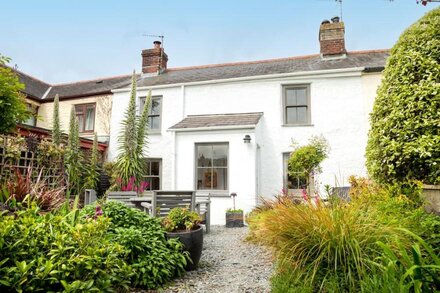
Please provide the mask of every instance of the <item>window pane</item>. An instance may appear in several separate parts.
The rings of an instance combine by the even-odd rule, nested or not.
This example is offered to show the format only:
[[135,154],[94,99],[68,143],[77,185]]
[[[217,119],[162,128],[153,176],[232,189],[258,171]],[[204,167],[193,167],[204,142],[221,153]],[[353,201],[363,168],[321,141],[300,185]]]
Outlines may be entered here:
[[289,124],[293,124],[297,123],[297,109],[296,107],[292,107],[290,108],[286,108],[286,123]]
[[75,106],[75,111],[76,115],[80,115],[83,114],[83,108],[85,108],[81,105],[79,106]]
[[297,105],[296,93],[296,89],[286,89],[286,106],[293,106]]
[[306,123],[307,121],[307,107],[297,107],[297,122],[302,123]]
[[80,115],[75,116],[77,117],[78,121],[79,128],[79,132],[84,132],[84,116]]
[[307,93],[306,88],[298,88],[300,89],[296,89],[297,105],[307,105]]
[[212,175],[211,168],[198,168],[197,171],[197,189],[205,190],[206,189],[211,189],[212,183]]
[[150,115],[160,115],[160,99],[155,98],[157,99],[152,99],[151,104]]
[[144,171],[146,176],[151,175],[151,162],[147,160],[146,159],[145,167],[145,171]]
[[218,167],[228,166],[227,165],[227,146],[225,145],[213,145],[212,153],[213,159],[213,166]]
[[160,190],[160,178],[158,177],[152,177],[151,179],[151,183],[150,190]]
[[213,168],[212,175],[212,186],[214,190],[226,190],[227,188],[227,169],[225,168]]
[[197,145],[197,155],[198,161],[197,166],[200,167],[209,167],[211,166],[212,152],[212,146],[199,145],[198,147]]
[[157,162],[152,161],[154,162],[151,162],[151,171],[150,175],[155,175],[159,176],[159,172],[160,170],[159,166],[159,162],[155,161]]
[[86,123],[85,130],[88,131],[93,131],[94,129],[95,110],[94,108],[95,107],[89,107],[87,108],[86,117]]
[[149,117],[149,125],[150,129],[160,129],[160,117],[158,116],[152,116],[154,117]]

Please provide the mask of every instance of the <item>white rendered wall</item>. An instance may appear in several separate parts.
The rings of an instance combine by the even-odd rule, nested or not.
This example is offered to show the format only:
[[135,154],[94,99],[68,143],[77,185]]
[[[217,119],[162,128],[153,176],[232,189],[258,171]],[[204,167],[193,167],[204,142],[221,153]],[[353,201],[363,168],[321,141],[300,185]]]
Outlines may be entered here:
[[[348,184],[347,179],[350,175],[366,175],[364,155],[369,125],[368,116],[374,100],[376,89],[380,82],[380,74],[370,74],[362,76],[359,71],[348,74],[309,76],[209,84],[178,86],[152,90],[152,95],[163,95],[161,134],[150,135],[149,157],[162,158],[163,165],[162,180],[162,189],[194,189],[194,146],[198,142],[229,142],[230,157],[229,162],[230,183],[228,193],[238,192],[237,205],[248,211],[254,204],[257,194],[257,172],[260,176],[258,184],[260,196],[270,197],[279,192],[283,186],[283,153],[290,152],[292,139],[301,144],[305,144],[312,135],[323,135],[329,142],[331,150],[329,158],[322,163],[322,173],[318,178],[321,190],[325,184],[343,186]],[[265,112],[254,132],[246,130],[197,132],[173,132],[166,130],[188,115],[235,113],[247,113],[250,112]],[[282,86],[293,84],[309,84],[311,95],[311,126],[283,127]],[[122,116],[128,104],[129,92],[116,92],[113,97],[113,109],[111,129],[110,159],[115,158],[117,135]],[[224,224],[224,211],[232,205],[231,198],[214,198],[213,203],[213,224]],[[243,138],[246,133],[252,136],[252,145],[244,145]],[[257,144],[260,148],[260,170],[257,170]],[[138,92],[138,96],[146,96],[146,90]]]

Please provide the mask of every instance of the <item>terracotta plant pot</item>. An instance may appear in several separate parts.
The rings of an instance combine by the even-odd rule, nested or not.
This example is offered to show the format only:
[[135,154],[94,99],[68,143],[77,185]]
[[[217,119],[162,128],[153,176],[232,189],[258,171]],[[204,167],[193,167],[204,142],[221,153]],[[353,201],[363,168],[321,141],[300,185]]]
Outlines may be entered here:
[[203,229],[200,225],[197,229],[189,231],[170,232],[166,232],[167,239],[176,238],[182,242],[184,246],[184,250],[189,252],[191,261],[187,265],[185,269],[188,271],[195,270],[198,264],[201,257],[203,246]]
[[230,228],[237,227],[243,227],[244,225],[243,216],[243,212],[228,212],[227,210],[226,215],[226,227]]

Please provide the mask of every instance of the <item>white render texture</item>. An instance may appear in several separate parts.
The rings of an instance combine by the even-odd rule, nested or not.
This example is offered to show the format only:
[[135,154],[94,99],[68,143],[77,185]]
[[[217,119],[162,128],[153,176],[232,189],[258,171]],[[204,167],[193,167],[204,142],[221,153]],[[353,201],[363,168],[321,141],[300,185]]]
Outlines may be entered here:
[[[342,72],[337,74],[301,75],[253,80],[216,82],[178,86],[167,86],[152,88],[152,95],[162,95],[162,128],[160,134],[150,134],[148,151],[149,157],[162,159],[162,189],[195,189],[195,144],[206,142],[229,142],[229,187],[226,192],[212,196],[212,224],[225,224],[225,209],[232,207],[232,199],[226,196],[233,192],[237,192],[237,208],[241,208],[248,212],[255,206],[258,196],[270,197],[280,192],[283,186],[283,153],[290,152],[292,140],[304,145],[312,135],[323,135],[329,142],[331,150],[329,157],[322,164],[322,173],[317,177],[321,193],[325,184],[333,186],[346,186],[349,175],[366,175],[364,156],[369,125],[368,114],[371,110],[376,89],[380,82],[380,73],[364,74],[357,68],[352,72]],[[173,131],[167,130],[188,115],[236,113],[247,113],[250,112],[264,112],[255,129],[228,129],[181,131]],[[283,126],[282,86],[297,84],[310,84],[311,102],[311,124],[306,126]],[[129,91],[123,92],[118,90],[114,92],[111,122],[111,136],[108,159],[113,160],[117,154],[117,139],[123,114],[128,105]],[[251,137],[251,144],[243,144],[243,138],[248,133]],[[138,97],[147,95],[148,89],[139,89]]]

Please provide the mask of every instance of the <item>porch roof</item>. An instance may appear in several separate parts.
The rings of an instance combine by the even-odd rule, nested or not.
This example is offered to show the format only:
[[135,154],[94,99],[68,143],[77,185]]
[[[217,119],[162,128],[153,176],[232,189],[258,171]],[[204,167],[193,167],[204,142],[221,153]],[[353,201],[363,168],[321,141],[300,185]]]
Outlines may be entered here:
[[246,127],[251,127],[257,125],[259,121],[263,114],[262,112],[253,112],[251,113],[241,113],[219,114],[195,115],[189,115],[178,123],[169,128],[171,130],[179,130],[199,128],[204,128],[233,127],[241,126]]

